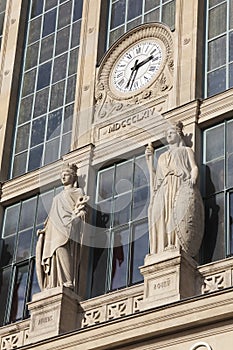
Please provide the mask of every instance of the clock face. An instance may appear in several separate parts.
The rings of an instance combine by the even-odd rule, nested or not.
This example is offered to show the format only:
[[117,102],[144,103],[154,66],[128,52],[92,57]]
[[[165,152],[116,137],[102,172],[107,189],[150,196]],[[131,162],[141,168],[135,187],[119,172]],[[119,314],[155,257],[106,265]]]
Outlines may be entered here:
[[131,46],[120,56],[113,67],[111,75],[111,84],[114,89],[118,92],[124,93],[135,93],[150,84],[155,78],[157,74],[160,69],[163,59],[163,52],[160,43],[152,38],[153,39],[142,40]]

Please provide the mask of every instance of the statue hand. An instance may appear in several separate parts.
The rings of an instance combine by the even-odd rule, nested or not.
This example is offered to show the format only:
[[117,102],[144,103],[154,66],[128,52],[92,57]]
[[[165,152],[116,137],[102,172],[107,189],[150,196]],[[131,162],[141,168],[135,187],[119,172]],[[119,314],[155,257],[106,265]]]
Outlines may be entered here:
[[42,229],[38,229],[37,232],[37,236],[38,238],[40,234],[45,234],[45,229],[44,228]]
[[146,147],[145,154],[145,155],[147,159],[152,156],[153,156],[154,152],[154,149],[151,143]]

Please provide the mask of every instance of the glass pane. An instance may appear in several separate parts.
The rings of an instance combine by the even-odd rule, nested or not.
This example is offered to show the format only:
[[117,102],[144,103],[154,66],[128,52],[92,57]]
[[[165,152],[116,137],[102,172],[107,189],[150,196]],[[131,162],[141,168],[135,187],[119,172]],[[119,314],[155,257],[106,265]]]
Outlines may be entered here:
[[79,45],[80,41],[81,22],[82,21],[77,21],[79,22],[75,22],[72,27],[72,33],[71,44],[71,48],[72,48]]
[[24,173],[25,173],[27,158],[27,152],[25,152],[15,156],[14,161],[13,173],[13,177],[18,176]]
[[208,70],[212,70],[226,63],[226,36],[224,36],[210,42],[208,46]]
[[140,15],[141,15],[142,11],[142,1],[140,0],[128,0],[128,7],[127,16],[127,20],[130,20]]
[[81,19],[82,15],[83,0],[74,0],[74,8],[73,17],[73,21],[75,21],[79,19]]
[[115,185],[115,194],[119,194],[127,192],[132,190],[133,184],[133,162],[131,161],[127,162],[125,162],[116,166]]
[[143,187],[145,188],[141,188],[133,193],[133,206],[132,211],[133,209],[132,216],[132,220],[137,220],[142,218],[147,217],[148,208],[149,202],[149,191],[148,187]]
[[70,56],[68,70],[68,75],[72,75],[72,74],[76,73],[77,69],[78,59],[79,51],[78,47],[77,49],[75,49],[70,52]]
[[35,146],[43,142],[44,142],[45,128],[45,124],[46,120],[45,117],[41,117],[41,118],[34,120],[32,124],[31,144],[31,147]]
[[6,266],[12,263],[14,259],[15,246],[16,240],[16,235],[12,235],[4,239],[3,245],[3,249],[1,259],[1,266]]
[[156,6],[157,8],[160,4],[160,0],[145,0],[145,10],[146,12],[155,8]]
[[56,137],[60,135],[61,130],[62,114],[62,109],[58,110],[49,114],[48,119],[47,129],[46,140],[49,140]]
[[233,120],[232,120],[228,122],[227,123],[227,140],[226,145],[227,153],[233,153]]
[[33,0],[32,3],[32,7],[31,16],[32,18],[37,16],[41,14],[43,10],[43,0]]
[[72,137],[71,131],[70,133],[63,135],[62,139],[61,148],[61,156],[62,156],[70,151],[71,147],[71,135]]
[[206,227],[203,245],[204,251],[205,262],[216,261],[225,258],[225,245],[224,222],[224,194],[220,194],[213,197],[206,201],[205,206],[205,219]]
[[214,6],[224,1],[222,0],[209,0],[209,8]]
[[130,221],[131,211],[131,205],[132,197],[131,193],[127,193],[129,194],[121,195],[114,199],[114,226],[124,224],[129,222]]
[[31,119],[32,107],[33,99],[33,95],[32,95],[25,98],[21,99],[19,115],[18,124],[20,124],[30,120]]
[[60,56],[56,58],[55,58],[54,62],[53,73],[53,77],[52,82],[54,83],[65,78],[66,77],[67,65],[67,59],[68,55],[67,54],[63,54],[65,55]]
[[229,61],[233,61],[233,30],[231,33],[230,31],[229,38]]
[[6,7],[6,1],[8,0],[1,0],[0,3],[0,12],[1,12],[5,11]]
[[222,124],[218,126],[210,129],[205,132],[205,138],[206,148],[205,153],[206,151],[205,157],[205,161],[208,162],[218,158],[224,156],[224,124]]
[[221,160],[212,162],[207,164],[205,169],[206,173],[206,195],[211,195],[209,194],[215,193],[221,190],[223,190],[224,186],[224,161],[223,159]]
[[44,164],[48,164],[58,159],[59,153],[60,138],[58,138],[46,143],[45,148],[45,153]]
[[232,256],[233,252],[233,193],[230,194],[229,212],[230,217],[229,218],[229,224],[230,228],[229,226],[230,238],[230,253]]
[[39,67],[38,77],[37,86],[37,90],[41,89],[49,85],[50,83],[51,65],[51,61],[44,64]]
[[50,110],[53,110],[57,108],[62,106],[63,105],[63,101],[65,89],[65,83],[66,82],[62,81],[58,83],[53,85],[51,91],[50,106]]
[[0,303],[1,307],[0,318],[0,326],[2,326],[4,322],[5,313],[7,305],[8,298],[9,292],[10,281],[11,275],[11,269],[9,268],[3,270],[1,275],[0,286]]
[[132,250],[131,255],[132,253],[131,264],[131,284],[141,282],[143,281],[143,277],[139,271],[139,267],[144,265],[144,259],[147,254],[148,254],[149,246],[149,240],[148,225],[147,223],[143,223],[134,227],[133,237]]
[[119,27],[118,29],[114,30],[111,33],[110,31],[109,42],[109,46],[111,46],[124,32],[124,26]]
[[5,13],[1,13],[0,16],[0,34],[2,34],[3,30],[3,25],[4,21]]
[[112,197],[113,185],[114,168],[113,167],[101,172],[99,172],[98,177],[98,195],[97,202],[100,201],[107,199]]
[[127,31],[130,30],[135,27],[141,24],[142,22],[142,18],[141,16],[136,19],[127,23]]
[[64,133],[68,132],[72,130],[72,125],[74,109],[74,105],[72,105],[74,104],[70,105],[66,107],[65,106],[65,111],[63,127],[63,133]]
[[18,267],[14,285],[13,296],[11,308],[11,312],[10,319],[11,322],[15,322],[15,321],[23,318],[24,308],[26,300],[26,291],[28,275],[28,266]]
[[227,121],[227,138],[226,142],[227,160],[227,187],[233,187],[233,139],[232,134],[233,136],[233,121],[229,121],[228,123]]
[[31,149],[29,158],[28,171],[34,170],[41,167],[42,162],[43,148],[43,145],[41,145],[36,147],[32,149]]
[[74,101],[75,97],[76,85],[76,75],[69,77],[67,81],[66,98],[66,104]]
[[34,69],[24,74],[24,81],[23,85],[22,96],[25,96],[34,92],[35,81],[36,73],[36,69]]
[[56,47],[55,54],[58,55],[68,50],[69,44],[70,26],[63,29],[58,32],[57,31]]
[[[95,248],[94,251],[93,262],[92,279],[91,296],[94,297],[105,293],[106,291],[107,265],[108,259],[109,249],[105,248]],[[104,247],[105,245],[109,246],[107,242],[102,246]],[[107,240],[107,233],[104,237]],[[101,238],[103,238],[102,234],[101,233]]]
[[156,9],[156,10],[150,12],[145,15],[144,22],[154,22],[159,21],[160,17],[160,9]]
[[27,259],[30,257],[31,246],[32,234],[33,230],[31,229],[28,230],[19,232],[18,241],[16,253],[16,262]]
[[229,67],[229,86],[230,88],[233,87],[233,64],[230,64]]
[[233,187],[233,153],[232,153],[228,155],[227,160],[227,177],[226,175],[227,181],[227,187],[230,188],[228,187]]
[[40,36],[41,28],[41,17],[40,17],[36,19],[35,18],[32,22],[31,20],[30,27],[28,41],[29,45],[30,44],[38,40],[39,40]]
[[42,39],[41,44],[40,60],[40,64],[41,63],[48,60],[52,58],[53,54],[54,42],[54,34],[51,35],[47,37]]
[[31,301],[32,300],[32,296],[35,294],[40,292],[40,286],[39,288],[37,277],[35,265],[34,264],[33,273],[31,285],[29,299],[28,301]]
[[59,0],[45,0],[45,11],[46,11],[56,6],[58,1]]
[[57,10],[56,8],[46,13],[44,16],[43,32],[42,35],[43,37],[48,35],[54,32],[55,30],[56,20]]
[[172,30],[175,26],[175,0],[164,5],[162,9],[162,22],[166,23]]
[[27,53],[26,57],[25,70],[27,70],[37,65],[38,55],[39,46],[39,42],[36,43],[32,45],[27,48]]
[[112,259],[112,263],[111,284],[111,290],[117,289],[120,288],[125,287],[127,283],[128,258],[129,242],[129,231],[130,230],[126,229],[121,231],[113,233],[114,239],[113,254]]
[[225,2],[217,7],[209,11],[209,30],[208,34],[209,38],[212,38],[226,31],[227,15],[227,5]]
[[7,208],[5,210],[4,220],[3,231],[3,237],[6,237],[11,234],[16,233],[19,215],[20,204],[19,203],[15,205]]
[[125,21],[125,0],[119,0],[112,4],[111,15],[111,25],[110,27],[111,29],[116,27],[124,23]]
[[148,168],[146,162],[145,156],[143,154],[143,156],[136,159],[135,160],[134,179],[134,188],[137,188],[143,186],[148,185],[149,181],[149,175]]
[[111,200],[107,200],[98,204],[97,208],[96,219],[96,226],[98,227],[105,228],[109,228],[111,224],[111,218],[112,206],[112,202]]
[[226,90],[226,70],[225,68],[221,68],[208,74],[207,79],[207,85],[208,97],[221,92]]
[[32,199],[22,202],[22,204],[20,216],[20,221],[19,230],[23,230],[25,229],[33,226],[35,218],[36,207],[37,197],[32,198]]
[[71,23],[71,18],[72,2],[71,0],[66,3],[60,6],[59,9],[58,25],[58,29],[60,29],[65,26]]
[[230,12],[229,10],[230,16],[230,22],[229,20],[230,29],[233,29],[233,0],[230,0]]
[[47,217],[51,207],[52,203],[53,195],[53,191],[51,191],[40,195],[39,197],[37,210],[36,225],[44,223]]
[[34,118],[42,115],[46,113],[47,112],[48,104],[49,92],[49,88],[44,88],[46,89],[40,90],[40,91],[36,93],[35,101],[34,110],[33,116]]
[[28,123],[18,128],[17,133],[17,138],[16,143],[15,152],[18,153],[27,149],[28,147],[29,135],[30,127],[30,123]]

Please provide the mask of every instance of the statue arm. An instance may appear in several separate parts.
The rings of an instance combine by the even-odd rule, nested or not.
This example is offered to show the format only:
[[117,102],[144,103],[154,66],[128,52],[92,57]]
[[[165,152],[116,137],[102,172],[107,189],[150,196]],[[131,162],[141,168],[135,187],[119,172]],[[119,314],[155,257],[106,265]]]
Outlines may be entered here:
[[192,186],[196,184],[198,175],[198,168],[195,160],[194,153],[191,148],[187,147],[187,150],[190,164],[191,168],[191,182]]
[[154,149],[152,145],[152,143],[149,143],[147,147],[146,146],[145,155],[146,159],[148,168],[149,169],[150,183],[150,187],[151,193],[153,192],[154,184],[155,171],[154,164]]

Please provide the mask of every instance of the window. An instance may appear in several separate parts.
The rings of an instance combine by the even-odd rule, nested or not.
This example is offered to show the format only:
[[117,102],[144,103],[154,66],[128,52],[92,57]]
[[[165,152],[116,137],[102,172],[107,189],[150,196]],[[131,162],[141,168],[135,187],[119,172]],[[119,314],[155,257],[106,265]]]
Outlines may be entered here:
[[1,0],[0,3],[0,50],[1,48],[3,34],[4,18],[5,18],[6,2],[8,0]]
[[233,0],[207,0],[207,18],[206,41],[206,65],[205,88],[205,96],[211,96],[233,87]]
[[170,26],[171,29],[174,29],[175,25],[175,0],[109,0],[109,17],[108,30],[107,47],[109,47],[124,33],[140,24],[147,22],[157,22],[155,21],[163,22]]
[[22,80],[18,105],[15,139],[11,176],[14,177],[38,168],[54,161],[70,150],[72,121],[74,105],[77,66],[80,36],[82,9],[82,0],[31,0],[28,26],[22,75]]
[[28,311],[26,303],[31,300],[32,295],[39,291],[35,269],[35,261],[36,231],[42,227],[50,209],[53,197],[61,188],[55,189],[36,196],[27,200],[22,201],[6,208],[4,216],[2,234],[0,242],[0,273],[1,277],[0,282],[0,303],[1,307],[0,320],[0,325],[2,325],[23,319],[28,316]]
[[233,215],[233,141],[232,137],[233,131],[233,120],[225,121],[225,122],[204,131],[204,153],[203,157],[205,180],[205,191],[204,195],[205,199],[206,218],[206,231],[203,246],[204,258],[205,262],[213,261],[225,258],[226,256],[233,255],[233,225],[232,221]]
[[148,177],[148,173],[146,161],[143,155],[128,160],[112,166],[106,169],[99,171],[97,179],[97,184],[96,205],[97,209],[96,222],[96,227],[93,258],[92,296],[98,295],[143,281],[138,267],[143,265],[145,256],[148,252],[149,243],[148,236],[147,211],[149,198]]

